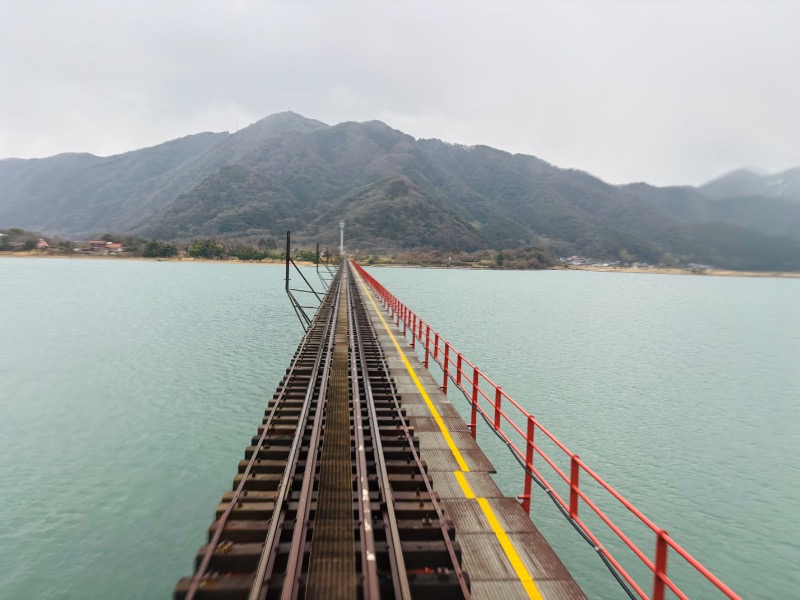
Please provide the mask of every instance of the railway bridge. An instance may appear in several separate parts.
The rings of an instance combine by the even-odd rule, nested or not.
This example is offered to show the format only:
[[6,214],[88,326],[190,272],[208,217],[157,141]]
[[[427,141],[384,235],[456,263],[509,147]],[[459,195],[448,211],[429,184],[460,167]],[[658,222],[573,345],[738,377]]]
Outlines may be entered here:
[[[667,575],[667,553],[671,551],[702,574],[722,596],[737,597],[654,524],[656,551],[652,560],[634,545],[652,574],[649,590],[612,555],[578,515],[579,504],[598,508],[580,487],[580,474],[601,480],[547,430],[356,263],[343,260],[268,406],[233,480],[232,490],[223,496],[208,531],[208,541],[196,554],[195,573],[178,581],[173,594],[175,600],[214,599],[262,600],[276,598],[386,599],[515,598],[581,599],[586,597],[529,517],[532,485],[541,486],[599,554],[630,597],[663,598],[668,591],[686,597]],[[504,496],[492,480],[493,467],[475,440],[479,419],[495,431],[523,465],[523,493],[517,498]],[[568,493],[560,494],[534,462],[535,457],[567,484]],[[569,467],[559,468],[557,458],[548,455],[539,438],[548,438],[567,456]],[[464,421],[450,400],[454,393],[471,404],[470,423]]]

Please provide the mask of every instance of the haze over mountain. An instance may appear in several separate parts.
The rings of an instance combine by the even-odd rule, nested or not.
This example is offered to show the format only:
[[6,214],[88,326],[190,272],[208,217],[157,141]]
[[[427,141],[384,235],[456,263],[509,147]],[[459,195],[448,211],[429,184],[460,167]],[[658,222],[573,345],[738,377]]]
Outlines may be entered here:
[[715,179],[701,186],[700,190],[706,195],[712,198],[719,199],[738,197],[766,197],[783,199],[800,202],[800,167],[774,174],[761,174],[745,169],[739,169]]
[[337,245],[339,220],[347,221],[348,247],[372,253],[409,249],[467,250],[539,246],[555,254],[579,254],[605,259],[670,264],[697,262],[738,269],[800,269],[800,168],[769,176],[740,170],[698,187],[656,187],[641,183],[613,186],[585,172],[559,168],[532,156],[511,154],[485,146],[464,147],[437,140],[418,140],[377,121],[329,126],[290,112],[270,116],[234,133],[201,133],[106,159],[86,154],[65,154],[43,159],[0,161],[0,224],[73,236],[105,231],[128,232],[161,240],[219,236],[251,240],[280,238],[290,228],[296,240]]

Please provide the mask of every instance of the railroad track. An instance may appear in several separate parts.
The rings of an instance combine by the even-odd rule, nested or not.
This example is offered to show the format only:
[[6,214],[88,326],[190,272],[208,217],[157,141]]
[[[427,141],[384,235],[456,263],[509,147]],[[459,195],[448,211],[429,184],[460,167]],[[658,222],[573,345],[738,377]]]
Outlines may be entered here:
[[413,429],[406,418],[355,278],[346,261],[334,279],[271,402],[233,481],[233,490],[224,495],[208,532],[209,542],[197,552],[195,574],[179,580],[173,595],[176,600],[210,599],[285,600],[298,598],[367,599],[447,599],[469,597],[469,582],[460,565],[461,555],[452,523],[446,519],[429,479]]

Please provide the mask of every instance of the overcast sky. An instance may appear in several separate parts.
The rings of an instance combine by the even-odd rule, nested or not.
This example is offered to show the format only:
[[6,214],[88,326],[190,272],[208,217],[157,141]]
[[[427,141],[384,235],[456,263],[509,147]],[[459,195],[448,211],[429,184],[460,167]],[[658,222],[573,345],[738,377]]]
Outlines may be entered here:
[[585,169],[611,183],[698,184],[737,167],[756,167],[772,172],[800,165],[800,1],[673,0],[509,1],[404,1],[135,0],[0,0],[0,157],[41,157],[74,150],[107,156],[203,131],[233,131],[267,115],[289,109],[330,124],[377,119],[412,135],[466,144],[485,144],[509,151],[535,155],[558,166]]

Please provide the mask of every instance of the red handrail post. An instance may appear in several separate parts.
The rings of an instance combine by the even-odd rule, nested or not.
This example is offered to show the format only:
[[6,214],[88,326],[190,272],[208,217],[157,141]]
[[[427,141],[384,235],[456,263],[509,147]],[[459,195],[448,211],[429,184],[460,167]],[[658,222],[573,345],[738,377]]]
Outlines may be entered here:
[[457,371],[456,378],[456,384],[459,388],[461,386],[462,378],[462,365],[463,357],[460,351],[457,355],[457,360],[456,371]]
[[435,334],[434,341],[434,345],[433,356],[435,362],[439,354],[438,353],[439,335],[437,331]]
[[444,355],[444,371],[442,388],[443,394],[447,395],[448,384],[449,374],[449,351],[450,347],[449,342],[445,342]]
[[408,309],[404,305],[403,310],[403,337],[406,338],[407,336],[407,316]]
[[478,389],[479,372],[477,367],[473,367],[472,396],[472,403],[470,428],[473,439],[476,439],[478,395]]
[[430,351],[429,347],[430,339],[430,325],[426,325],[425,346],[425,354],[424,365],[426,369],[429,367],[429,355]]
[[569,512],[571,518],[576,518],[578,513],[578,505],[579,497],[578,493],[579,487],[579,477],[580,469],[578,461],[579,456],[573,453],[571,456],[570,483],[570,505]]
[[667,537],[667,533],[664,529],[657,532],[655,555],[655,562],[653,592],[652,600],[664,600],[667,569],[668,548]]
[[496,431],[500,431],[501,427],[500,418],[501,420],[501,408],[502,390],[501,386],[496,388],[495,399],[494,427]]
[[530,516],[531,508],[532,474],[535,445],[534,441],[535,425],[535,420],[533,415],[528,415],[527,422],[526,451],[526,457],[524,487],[523,495],[521,496],[522,502],[522,506]]
[[416,341],[416,325],[417,317],[415,313],[413,313],[412,320],[412,336],[411,345],[412,349],[415,349]]

